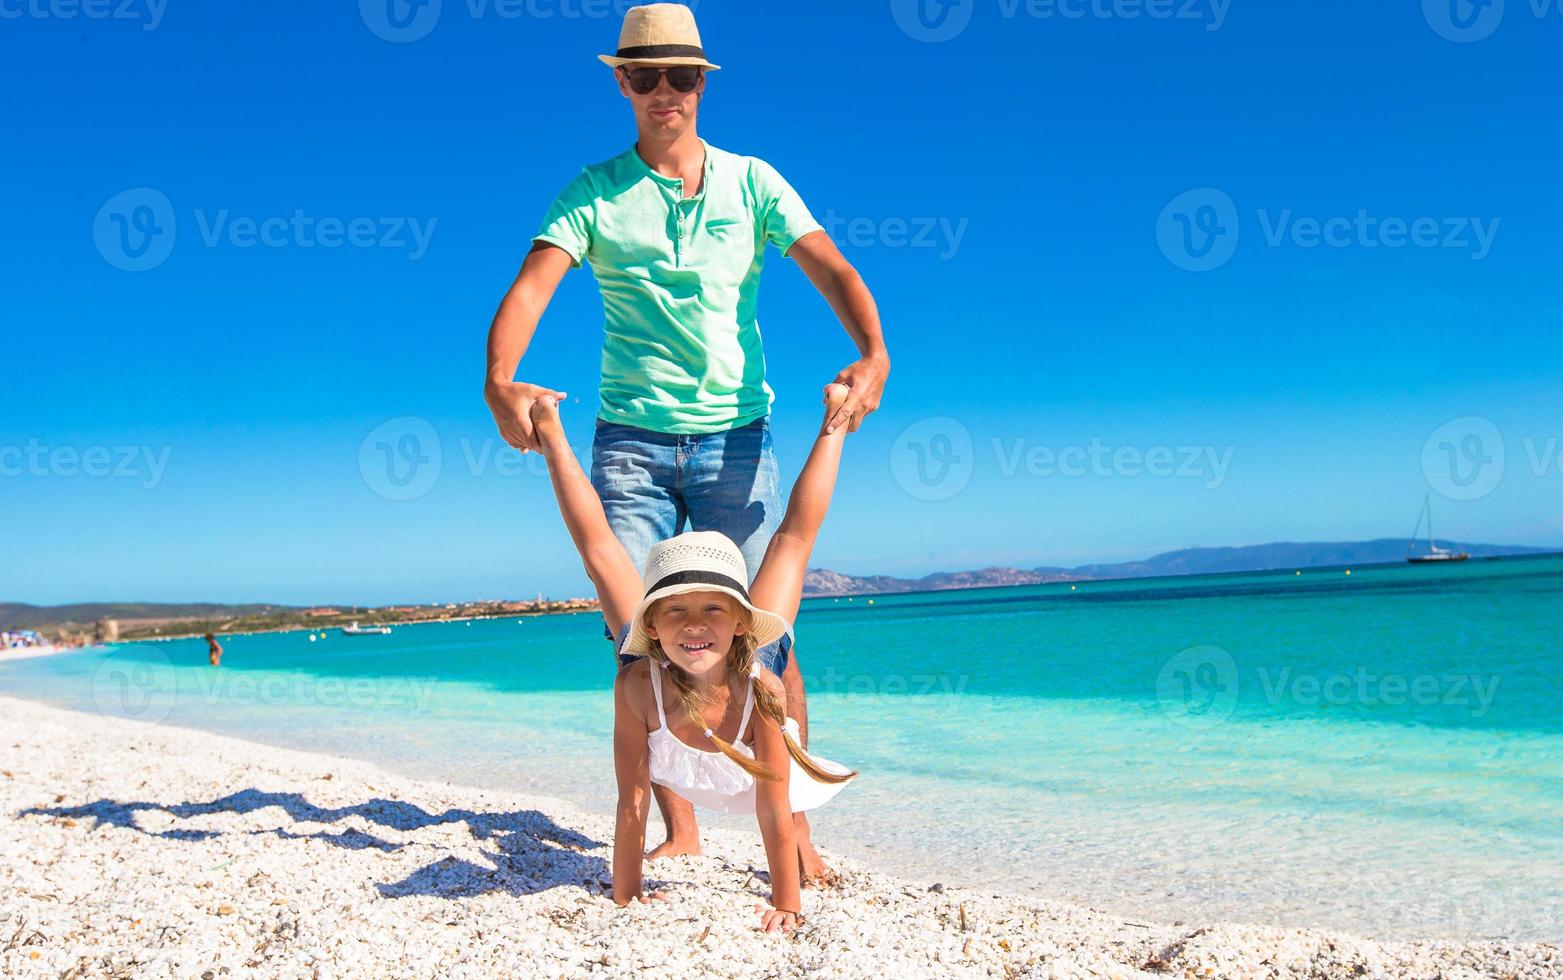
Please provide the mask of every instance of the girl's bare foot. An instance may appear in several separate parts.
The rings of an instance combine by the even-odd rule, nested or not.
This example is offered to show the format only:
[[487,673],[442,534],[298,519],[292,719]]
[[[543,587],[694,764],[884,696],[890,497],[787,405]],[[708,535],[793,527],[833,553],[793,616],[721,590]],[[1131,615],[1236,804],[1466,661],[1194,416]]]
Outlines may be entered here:
[[800,887],[807,889],[833,889],[839,887],[843,884],[843,880],[838,873],[822,865],[822,869],[818,874],[803,875],[800,880]]
[[799,838],[798,843],[798,851],[801,885],[805,888],[831,887],[840,882],[839,876],[829,869],[808,838]]
[[794,821],[794,834],[798,855],[801,884],[804,888],[832,887],[840,882],[839,876],[828,868],[812,843],[811,830],[805,813],[795,813],[793,817]]
[[696,856],[701,854],[701,850],[698,840],[692,843],[680,840],[669,839],[646,854],[646,860],[651,861],[661,858],[687,855]]

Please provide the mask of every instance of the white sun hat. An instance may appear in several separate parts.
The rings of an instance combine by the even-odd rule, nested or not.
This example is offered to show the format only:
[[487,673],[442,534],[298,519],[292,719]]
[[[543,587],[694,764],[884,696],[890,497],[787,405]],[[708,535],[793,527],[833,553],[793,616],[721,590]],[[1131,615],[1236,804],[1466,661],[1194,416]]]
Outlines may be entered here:
[[623,654],[641,656],[659,647],[645,630],[642,621],[646,609],[661,598],[697,591],[717,591],[727,594],[746,607],[752,614],[753,621],[749,630],[757,649],[778,639],[788,631],[783,617],[754,605],[748,595],[746,566],[741,552],[735,543],[723,533],[712,531],[689,531],[658,543],[649,551],[643,575],[646,591],[632,618],[630,631],[622,648]]
[[692,10],[681,3],[652,3],[630,8],[625,14],[617,52],[613,55],[598,55],[599,60],[613,68],[629,63],[670,66],[681,65],[697,66],[711,71],[720,68],[706,59]]

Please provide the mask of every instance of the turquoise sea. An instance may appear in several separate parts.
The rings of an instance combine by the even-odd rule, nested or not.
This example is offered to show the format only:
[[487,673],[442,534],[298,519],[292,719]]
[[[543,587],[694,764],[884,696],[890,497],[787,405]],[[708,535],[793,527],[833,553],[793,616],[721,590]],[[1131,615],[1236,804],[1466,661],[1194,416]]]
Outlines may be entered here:
[[[1381,937],[1563,939],[1563,557],[1089,583],[809,600],[798,618],[798,656],[809,686],[813,747],[865,774],[815,819],[821,845],[902,873],[919,886],[940,882],[1064,899],[1158,920],[1218,919],[1336,928]],[[223,667],[208,667],[202,640],[136,643],[0,665],[0,694],[373,760],[411,775],[560,796],[602,810],[611,807],[611,655],[597,614],[401,626],[383,638],[299,632],[226,637]],[[743,827],[742,819],[704,816],[709,823]]]

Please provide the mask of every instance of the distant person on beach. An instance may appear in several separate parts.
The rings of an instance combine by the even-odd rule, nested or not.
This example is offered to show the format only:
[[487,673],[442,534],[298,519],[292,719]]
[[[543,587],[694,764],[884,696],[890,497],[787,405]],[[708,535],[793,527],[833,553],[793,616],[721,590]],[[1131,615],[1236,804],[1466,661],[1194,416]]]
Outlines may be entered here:
[[[782,514],[769,416],[774,396],[767,382],[757,311],[758,286],[767,244],[796,261],[836,314],[861,356],[835,376],[849,393],[826,427],[854,430],[878,407],[890,364],[872,294],[791,186],[765,161],[715,148],[696,135],[697,114],[713,64],[706,59],[692,11],[682,4],[654,3],[627,10],[616,54],[598,56],[613,69],[619,91],[632,107],[638,142],[608,161],[586,167],[554,201],[489,331],[485,397],[504,440],[522,451],[542,451],[529,415],[538,398],[565,399],[566,392],[514,379],[540,319],[567,270],[590,263],[604,300],[605,328],[590,477],[612,528],[636,569],[642,569],[653,545],[689,528],[720,532],[736,543],[751,574],[759,568]],[[698,828],[688,802],[657,788],[668,837],[649,857],[700,853]],[[808,740],[802,677],[794,655],[783,676],[790,707]]]
[[209,632],[204,636],[208,644],[209,665],[216,667],[220,665],[220,661],[223,654],[223,648],[213,634]]
[[621,905],[661,896],[643,892],[645,829],[653,785],[676,791],[680,797],[726,813],[753,813],[760,827],[769,866],[772,908],[762,913],[761,929],[788,932],[802,924],[801,887],[826,875],[812,844],[805,812],[826,803],[856,773],[807,753],[780,674],[790,665],[776,640],[790,633],[799,607],[807,564],[832,497],[847,429],[827,427],[850,395],[845,385],[830,384],[820,429],[752,585],[738,545],[717,531],[688,531],[652,546],[644,579],[609,524],[601,501],[572,452],[551,395],[535,400],[530,410],[534,437],[545,459],[560,510],[624,657],[615,682],[614,757],[618,794],[613,855],[613,899]]

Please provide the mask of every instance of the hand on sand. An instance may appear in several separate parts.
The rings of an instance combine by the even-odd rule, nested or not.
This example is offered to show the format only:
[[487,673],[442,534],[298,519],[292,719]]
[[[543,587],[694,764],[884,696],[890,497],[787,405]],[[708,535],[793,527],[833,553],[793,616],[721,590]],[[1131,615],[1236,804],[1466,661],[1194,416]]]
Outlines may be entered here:
[[804,924],[806,920],[801,913],[773,908],[765,909],[763,905],[755,904],[755,911],[762,912],[760,931],[790,933]]
[[[832,427],[828,424],[849,398],[851,389],[840,383],[833,382],[824,386],[822,402],[825,406],[825,412],[821,427],[820,434],[830,434],[846,425],[850,421],[850,417],[844,420],[838,420],[836,426]],[[849,425],[847,431],[854,431]]]

